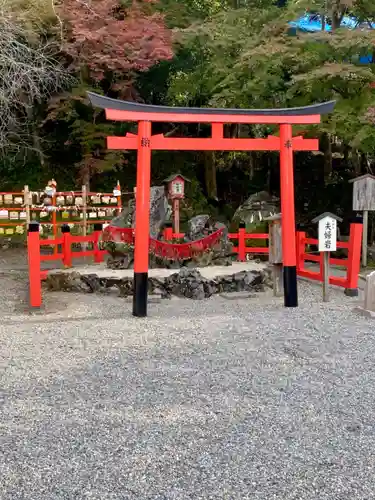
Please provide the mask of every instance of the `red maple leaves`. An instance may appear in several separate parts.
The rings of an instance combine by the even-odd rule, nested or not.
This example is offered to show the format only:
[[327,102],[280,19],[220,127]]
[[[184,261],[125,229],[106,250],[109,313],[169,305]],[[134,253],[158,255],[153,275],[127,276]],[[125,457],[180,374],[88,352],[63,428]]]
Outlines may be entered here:
[[151,11],[150,6],[151,0],[130,0],[127,7],[121,6],[118,0],[64,0],[61,9],[62,16],[68,22],[69,32],[65,43],[64,50],[72,59],[74,67],[87,67],[92,77],[97,80],[101,80],[109,73],[113,73],[118,76],[146,70],[159,61],[172,58],[172,32],[165,26],[163,15]]

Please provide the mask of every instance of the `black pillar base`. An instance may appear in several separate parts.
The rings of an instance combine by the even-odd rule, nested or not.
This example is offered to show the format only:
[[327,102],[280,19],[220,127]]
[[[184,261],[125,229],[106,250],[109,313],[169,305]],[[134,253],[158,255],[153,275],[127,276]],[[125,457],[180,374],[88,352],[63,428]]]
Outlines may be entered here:
[[148,284],[148,273],[139,273],[135,272],[134,275],[133,305],[133,316],[140,317],[147,317],[147,306]]
[[344,290],[344,294],[347,296],[352,297],[357,297],[359,295],[358,288],[352,289],[347,288]]
[[298,307],[297,281],[297,275],[296,266],[284,266],[283,270],[284,292],[284,303],[285,307]]

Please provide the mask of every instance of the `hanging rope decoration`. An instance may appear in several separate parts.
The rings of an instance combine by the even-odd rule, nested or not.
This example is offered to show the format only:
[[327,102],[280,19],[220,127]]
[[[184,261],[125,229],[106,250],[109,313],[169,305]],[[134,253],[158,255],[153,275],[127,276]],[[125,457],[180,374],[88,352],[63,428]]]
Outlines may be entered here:
[[[199,240],[191,242],[179,244],[175,244],[154,239],[150,237],[149,242],[149,248],[151,253],[160,258],[171,260],[188,260],[203,253],[214,246],[219,241],[223,234],[225,228],[221,228],[215,232]],[[117,228],[119,227],[107,226],[103,232],[103,241],[109,242],[110,241],[125,243],[133,247],[135,242],[134,229],[130,228]]]

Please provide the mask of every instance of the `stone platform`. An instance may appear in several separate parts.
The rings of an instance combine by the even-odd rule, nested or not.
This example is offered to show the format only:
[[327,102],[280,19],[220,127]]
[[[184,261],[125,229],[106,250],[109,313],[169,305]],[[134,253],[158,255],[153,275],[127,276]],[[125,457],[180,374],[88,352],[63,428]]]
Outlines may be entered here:
[[[188,268],[174,269],[149,269],[149,293],[165,298],[173,296],[184,297],[195,299],[203,299],[219,293],[242,292],[254,292],[263,291],[271,286],[270,272],[268,271],[266,263],[236,262],[229,266],[212,266],[192,269]],[[61,270],[54,270],[49,272],[46,282],[47,286],[50,290],[57,290],[88,293],[107,293],[114,292],[121,296],[128,296],[133,294],[133,269],[123,269],[115,270],[106,268],[106,264],[96,264]]]

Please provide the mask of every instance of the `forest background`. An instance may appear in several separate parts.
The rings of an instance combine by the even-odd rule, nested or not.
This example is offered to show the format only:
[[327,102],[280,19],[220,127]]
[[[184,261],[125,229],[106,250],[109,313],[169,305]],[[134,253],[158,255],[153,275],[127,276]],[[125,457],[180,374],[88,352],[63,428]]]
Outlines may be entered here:
[[[88,89],[111,97],[153,104],[184,106],[257,108],[301,106],[336,99],[336,111],[319,125],[294,129],[295,134],[320,138],[320,152],[295,154],[295,179],[298,220],[310,219],[327,209],[344,216],[351,212],[351,186],[347,180],[365,173],[375,174],[375,64],[360,64],[360,56],[375,54],[375,30],[366,29],[375,19],[375,2],[371,0],[294,0],[273,2],[266,0],[0,0],[0,186],[2,191],[22,189],[26,183],[32,190],[42,189],[50,178],[55,178],[60,189],[67,190],[86,184],[91,191],[111,191],[118,178],[126,191],[135,185],[136,153],[106,151],[105,138],[109,135],[120,135],[133,130],[135,125],[107,122],[102,112],[89,106],[86,94]],[[251,194],[263,190],[279,195],[279,156],[273,153],[183,152],[154,152],[151,183],[157,185],[170,174],[180,172],[192,180],[188,194],[195,213],[209,212],[230,219],[237,207]],[[309,9],[324,14],[332,30],[312,34],[291,32],[288,22],[297,18]],[[209,126],[190,124],[162,124],[160,131],[170,136],[208,137]],[[233,137],[264,137],[276,131],[269,125],[237,125],[226,128],[226,135]],[[354,15],[363,24],[354,31],[341,27],[344,15]]]

